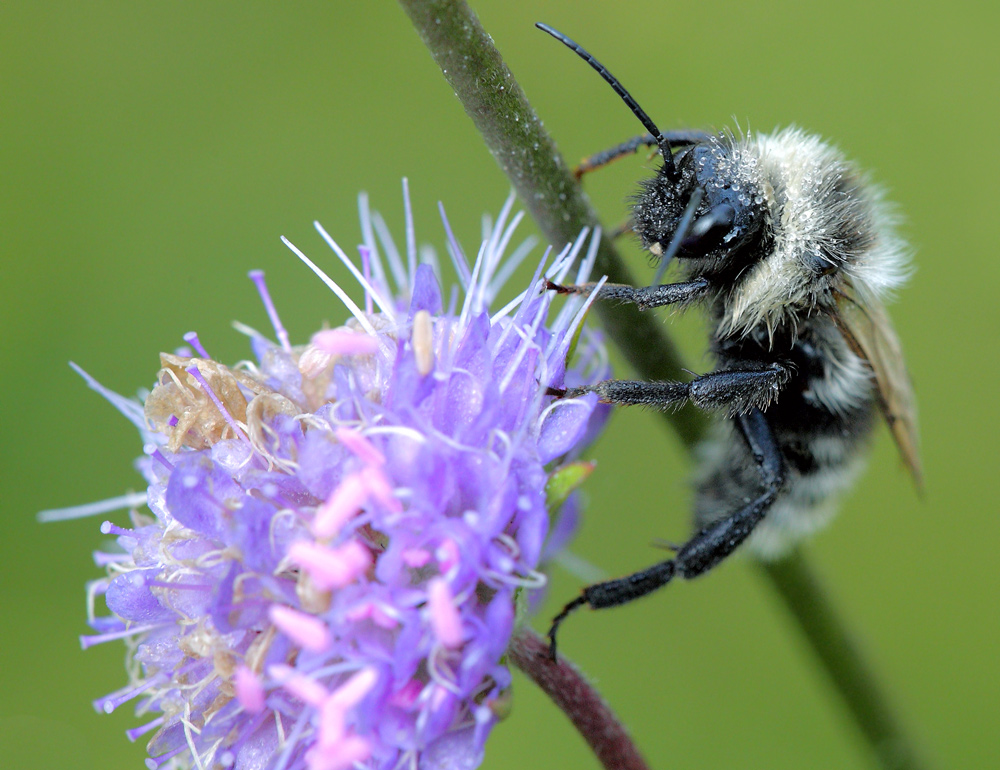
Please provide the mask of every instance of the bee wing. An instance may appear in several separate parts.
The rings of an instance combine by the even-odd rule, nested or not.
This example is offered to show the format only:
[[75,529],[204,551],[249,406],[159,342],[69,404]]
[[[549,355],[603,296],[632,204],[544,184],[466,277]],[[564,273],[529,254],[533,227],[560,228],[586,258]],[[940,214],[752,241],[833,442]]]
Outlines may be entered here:
[[838,326],[853,351],[868,363],[873,373],[881,410],[889,426],[904,463],[910,472],[918,489],[923,490],[923,479],[919,448],[915,398],[909,376],[905,366],[900,343],[886,311],[877,299],[861,300],[849,285],[846,291],[838,294],[838,312],[835,317]]

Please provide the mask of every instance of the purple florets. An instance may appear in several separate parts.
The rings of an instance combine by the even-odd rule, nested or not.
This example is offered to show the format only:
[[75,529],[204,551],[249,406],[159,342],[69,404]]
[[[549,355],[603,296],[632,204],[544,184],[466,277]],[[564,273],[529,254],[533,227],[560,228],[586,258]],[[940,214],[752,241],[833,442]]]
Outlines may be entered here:
[[[91,597],[103,592],[112,616],[90,618],[98,636],[85,638],[85,645],[124,637],[131,649],[131,685],[97,702],[106,712],[135,697],[153,720],[129,733],[132,738],[151,732],[149,767],[337,770],[341,768],[473,768],[481,762],[484,740],[502,712],[511,677],[502,659],[514,628],[521,590],[542,586],[540,566],[554,512],[545,490],[554,471],[585,449],[607,414],[594,395],[558,400],[546,389],[589,384],[607,376],[604,352],[589,331],[578,332],[586,306],[581,297],[570,297],[556,318],[549,318],[551,294],[543,291],[542,265],[525,293],[502,309],[489,309],[504,279],[531,246],[504,255],[517,220],[507,223],[512,200],[490,228],[472,267],[449,232],[448,249],[465,292],[444,302],[430,255],[419,263],[410,226],[403,258],[362,199],[361,268],[354,266],[321,227],[320,232],[361,283],[366,297],[361,308],[293,246],[353,312],[345,326],[318,332],[309,346],[291,347],[259,274],[253,274],[275,326],[278,344],[248,329],[257,361],[231,368],[210,359],[191,336],[199,357],[162,354],[160,375],[144,403],[148,513],[134,512],[131,530],[104,523],[125,552],[97,555],[110,576],[92,586]],[[595,247],[572,276],[567,275],[583,236],[545,272],[552,280],[586,281]],[[119,406],[136,420],[137,404],[121,401]]]

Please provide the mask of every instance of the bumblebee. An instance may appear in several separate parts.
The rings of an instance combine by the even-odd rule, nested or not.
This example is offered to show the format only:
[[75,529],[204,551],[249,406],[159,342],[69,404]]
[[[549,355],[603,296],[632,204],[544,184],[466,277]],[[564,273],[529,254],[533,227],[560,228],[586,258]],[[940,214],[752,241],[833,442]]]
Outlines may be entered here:
[[[582,162],[577,177],[645,146],[655,148],[662,162],[655,176],[642,181],[633,201],[629,227],[659,264],[652,286],[602,285],[596,299],[636,304],[639,308],[702,306],[708,316],[714,369],[685,382],[609,380],[587,388],[566,390],[567,398],[594,391],[606,403],[671,409],[689,402],[719,418],[698,451],[695,503],[695,533],[668,559],[628,576],[588,586],[554,618],[549,636],[553,657],[559,623],[581,606],[599,609],[623,604],[653,592],[677,577],[691,579],[708,571],[745,543],[764,558],[776,558],[831,516],[837,495],[850,486],[863,464],[864,449],[879,414],[886,420],[904,461],[919,488],[921,481],[915,403],[898,340],[881,302],[906,280],[909,250],[895,230],[895,220],[880,191],[833,146],[796,128],[756,135],[694,131],[662,132],[607,69],[575,42],[545,24],[536,25],[585,59],[616,90],[647,132]],[[675,261],[681,280],[661,285],[666,266]],[[560,292],[590,294],[595,285],[552,286]]]

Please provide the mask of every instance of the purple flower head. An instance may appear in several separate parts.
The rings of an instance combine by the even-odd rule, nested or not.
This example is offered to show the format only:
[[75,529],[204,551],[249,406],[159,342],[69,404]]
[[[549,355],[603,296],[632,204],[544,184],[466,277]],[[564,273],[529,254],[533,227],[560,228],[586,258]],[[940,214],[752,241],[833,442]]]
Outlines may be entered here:
[[[361,307],[293,245],[288,246],[330,286],[352,314],[343,326],[318,332],[307,346],[291,346],[259,273],[252,273],[276,329],[277,344],[248,329],[257,362],[228,367],[211,359],[193,334],[186,338],[199,355],[162,355],[159,377],[143,406],[104,391],[142,430],[147,449],[139,465],[148,482],[147,513],[134,512],[131,529],[104,523],[123,551],[96,554],[109,576],[90,587],[91,604],[102,592],[111,616],[89,615],[97,635],[83,638],[85,645],[121,638],[129,642],[131,684],[95,704],[108,713],[133,698],[150,721],[128,733],[132,740],[150,733],[148,767],[237,768],[244,770],[476,767],[511,683],[502,659],[515,625],[520,590],[541,587],[540,560],[553,549],[546,486],[553,472],[578,456],[606,418],[594,395],[558,400],[546,388],[589,384],[608,376],[605,355],[595,335],[580,326],[588,303],[574,295],[555,314],[543,280],[585,282],[596,251],[596,239],[571,275],[586,234],[545,268],[543,260],[528,288],[508,305],[491,309],[495,295],[533,244],[507,251],[519,217],[508,220],[513,200],[508,201],[470,265],[446,224],[447,248],[462,289],[443,296],[432,252],[417,251],[407,202],[406,247],[400,255],[377,214],[370,214],[363,196],[360,267],[318,226],[319,232],[362,287]],[[556,537],[565,542],[568,514]],[[136,505],[134,497],[108,503]]]

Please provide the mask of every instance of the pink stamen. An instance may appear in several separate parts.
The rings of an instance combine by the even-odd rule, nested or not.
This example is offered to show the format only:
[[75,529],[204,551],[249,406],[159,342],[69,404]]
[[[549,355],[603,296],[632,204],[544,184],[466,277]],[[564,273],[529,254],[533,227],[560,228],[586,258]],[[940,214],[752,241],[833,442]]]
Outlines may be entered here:
[[324,749],[336,746],[344,737],[346,730],[346,710],[342,705],[332,698],[327,698],[320,708],[319,721],[319,745]]
[[453,540],[445,539],[438,547],[435,552],[435,556],[438,562],[441,572],[447,572],[460,561],[461,554],[457,545]]
[[[350,755],[351,763],[367,757],[369,749],[366,741],[362,747],[358,742],[358,736],[346,733],[346,713],[360,702],[376,683],[378,675],[374,668],[366,668],[354,674],[339,688],[323,702],[320,708],[319,732],[317,750],[322,753],[324,762],[331,761],[339,768],[344,757]],[[358,749],[363,750],[361,755],[357,754]]]
[[253,270],[248,273],[249,278],[253,281],[257,288],[270,320],[283,349],[287,352],[291,352],[291,348],[288,334],[280,320],[276,308],[271,299],[264,277],[264,272],[260,270]]
[[402,553],[403,563],[412,568],[418,569],[429,563],[432,557],[430,553],[423,549],[405,549]]
[[321,590],[330,590],[343,587],[353,582],[368,570],[372,563],[371,553],[364,545],[353,539],[337,549],[332,549],[307,541],[297,541],[289,548],[289,558],[307,571],[314,582]]
[[353,674],[344,684],[334,691],[330,699],[336,701],[345,710],[355,707],[371,690],[378,680],[378,671],[370,666]]
[[384,473],[377,466],[368,466],[360,472],[370,495],[392,513],[400,513],[403,509],[401,502],[395,495],[391,483]]
[[317,508],[313,526],[314,533],[319,537],[332,537],[338,533],[347,521],[354,517],[367,500],[368,491],[362,477],[358,474],[350,474],[344,478],[325,503]]
[[334,355],[346,355],[373,354],[378,350],[378,341],[376,337],[365,333],[355,332],[345,328],[323,330],[314,334],[311,340],[312,344],[321,350]]
[[409,708],[416,702],[424,688],[424,684],[415,679],[412,679],[390,697],[389,704],[403,708]]
[[[284,678],[281,682],[281,686],[292,695],[307,704],[318,708],[329,699],[329,693],[323,685],[310,677],[296,673],[292,673]],[[269,669],[270,674],[273,669]]]
[[347,620],[354,622],[362,620],[370,620],[381,628],[390,629],[396,628],[399,624],[399,620],[394,616],[390,614],[377,604],[373,602],[366,602],[346,612],[345,616]]
[[296,669],[286,664],[280,663],[267,665],[266,672],[268,677],[280,686],[289,679],[297,675]]
[[445,579],[439,577],[431,580],[428,586],[428,606],[430,613],[431,628],[437,638],[446,648],[455,649],[463,643],[464,635],[460,613],[455,605],[451,591]]
[[332,642],[329,630],[324,622],[315,617],[283,605],[272,605],[269,609],[269,617],[276,626],[296,643],[304,649],[315,652],[320,652],[326,650]]
[[357,430],[345,427],[339,427],[334,432],[335,438],[359,458],[367,464],[381,466],[385,464],[386,458],[364,435]]
[[211,357],[202,345],[197,333],[193,331],[184,334],[183,337],[184,341],[191,345],[202,358],[209,359]]
[[246,666],[241,665],[235,671],[234,684],[237,700],[246,711],[253,714],[257,714],[263,711],[265,707],[266,691],[256,674]]
[[309,770],[346,770],[354,766],[358,762],[366,760],[371,754],[371,747],[367,740],[354,734],[345,736],[331,746],[320,745],[310,750],[306,755],[306,759]]

